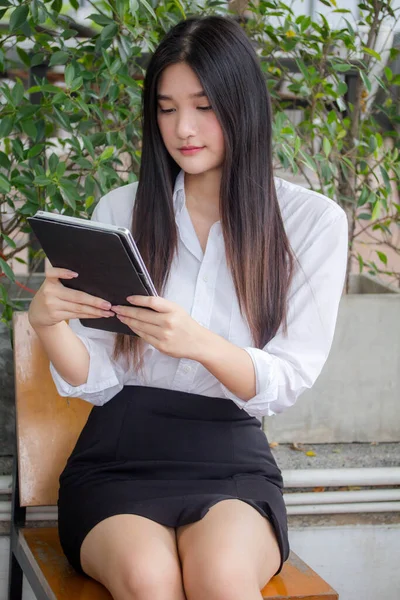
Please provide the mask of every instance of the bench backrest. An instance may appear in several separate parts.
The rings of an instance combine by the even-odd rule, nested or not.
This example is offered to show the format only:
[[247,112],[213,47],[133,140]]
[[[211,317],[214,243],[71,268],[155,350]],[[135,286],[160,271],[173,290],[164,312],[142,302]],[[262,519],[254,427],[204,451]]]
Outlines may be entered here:
[[59,397],[49,370],[49,360],[40,341],[28,320],[28,313],[15,311],[13,317],[14,363],[15,376],[16,422],[20,496],[20,506],[56,506],[59,486],[58,479],[85,423],[92,407],[89,403],[75,398],[71,399]]

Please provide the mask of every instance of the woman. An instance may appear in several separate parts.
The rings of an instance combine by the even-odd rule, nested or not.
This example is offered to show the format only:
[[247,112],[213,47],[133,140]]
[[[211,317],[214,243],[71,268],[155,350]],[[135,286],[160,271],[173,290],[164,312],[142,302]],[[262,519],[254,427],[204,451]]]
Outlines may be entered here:
[[[260,425],[260,417],[280,413],[295,402],[300,393],[313,385],[327,357],[331,344],[346,268],[347,224],[344,212],[329,198],[273,177],[271,142],[271,110],[265,82],[256,54],[240,26],[229,18],[215,16],[183,20],[166,35],[151,59],[143,86],[143,143],[139,183],[118,188],[99,200],[92,219],[130,227],[161,297],[130,297],[128,307],[110,306],[101,299],[63,287],[59,279],[77,276],[67,270],[52,268],[30,306],[29,317],[50,358],[50,369],[61,396],[78,396],[96,405],[60,478],[59,525],[61,544],[72,566],[105,584],[115,599],[260,599],[260,589],[280,570],[289,553],[286,514],[282,493],[282,478]],[[128,325],[137,337],[118,335],[81,326],[80,317],[115,316]]]

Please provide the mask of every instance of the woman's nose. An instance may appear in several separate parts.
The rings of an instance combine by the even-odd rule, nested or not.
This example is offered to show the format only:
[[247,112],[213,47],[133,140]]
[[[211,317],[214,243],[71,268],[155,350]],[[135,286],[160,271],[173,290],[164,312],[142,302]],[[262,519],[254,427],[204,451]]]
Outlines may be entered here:
[[194,115],[185,112],[178,115],[176,125],[176,132],[178,137],[183,139],[187,139],[188,137],[193,136],[197,133],[197,124]]

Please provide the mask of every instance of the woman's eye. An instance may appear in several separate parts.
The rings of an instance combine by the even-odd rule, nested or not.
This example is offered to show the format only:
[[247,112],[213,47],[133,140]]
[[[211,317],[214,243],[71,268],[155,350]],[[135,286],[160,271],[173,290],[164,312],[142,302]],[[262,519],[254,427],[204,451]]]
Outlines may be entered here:
[[[175,110],[173,109],[163,109],[160,107],[159,109],[161,113],[165,114],[169,114],[173,112]],[[200,110],[203,111],[207,111],[212,109],[212,106],[206,106],[204,107],[196,107]]]

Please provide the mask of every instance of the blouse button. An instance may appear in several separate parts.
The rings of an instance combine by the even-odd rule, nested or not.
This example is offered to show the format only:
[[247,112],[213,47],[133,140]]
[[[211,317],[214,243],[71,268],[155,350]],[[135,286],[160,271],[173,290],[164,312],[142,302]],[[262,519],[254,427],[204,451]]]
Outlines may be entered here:
[[190,372],[191,368],[189,365],[185,365],[183,368],[183,371],[186,373]]
[[208,282],[208,276],[206,275],[203,276],[203,281],[206,282]]

